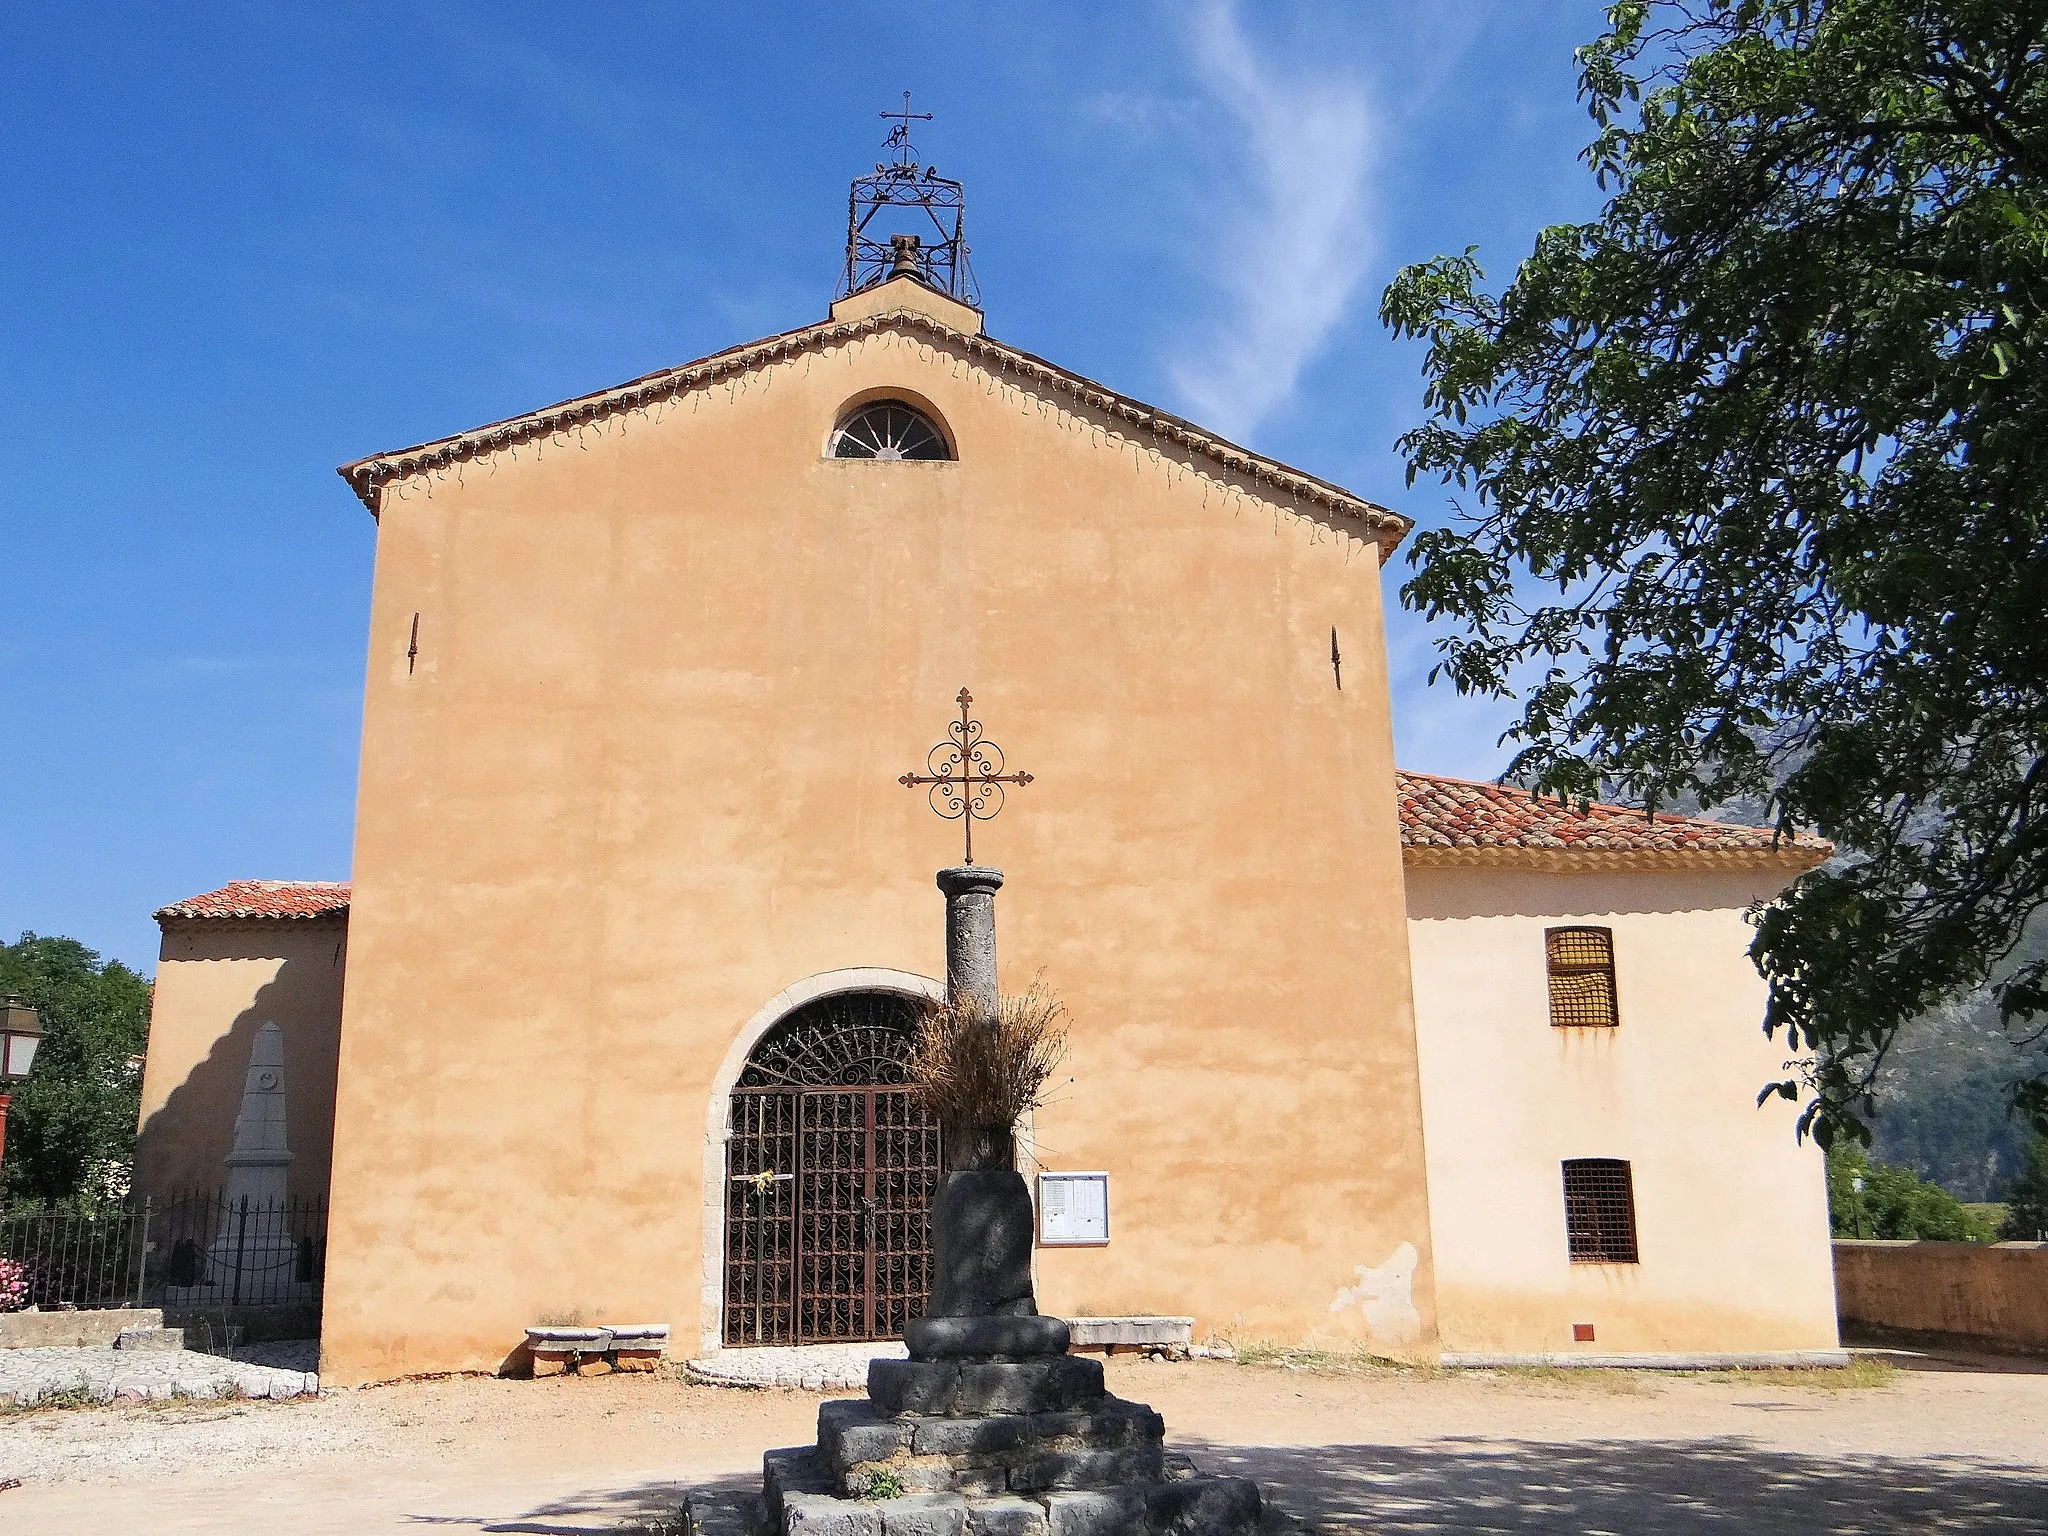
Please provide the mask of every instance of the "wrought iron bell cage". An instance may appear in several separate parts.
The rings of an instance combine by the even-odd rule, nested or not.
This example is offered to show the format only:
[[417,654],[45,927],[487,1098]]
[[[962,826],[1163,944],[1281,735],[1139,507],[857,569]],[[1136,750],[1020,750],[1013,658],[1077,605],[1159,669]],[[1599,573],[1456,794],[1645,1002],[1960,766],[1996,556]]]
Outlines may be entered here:
[[909,92],[905,93],[903,110],[880,114],[894,123],[884,144],[893,158],[876,163],[874,171],[851,182],[845,260],[836,296],[841,299],[878,285],[908,269],[932,288],[978,309],[981,300],[964,231],[964,185],[938,175],[935,167],[921,164],[909,134],[912,121],[931,121],[932,113],[911,113]]

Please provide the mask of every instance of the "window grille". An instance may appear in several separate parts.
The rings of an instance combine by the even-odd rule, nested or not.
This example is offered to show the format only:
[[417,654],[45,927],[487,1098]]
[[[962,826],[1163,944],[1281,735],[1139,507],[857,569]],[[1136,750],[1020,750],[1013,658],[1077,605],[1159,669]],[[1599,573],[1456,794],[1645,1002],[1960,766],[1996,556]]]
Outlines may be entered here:
[[1562,1165],[1569,1256],[1572,1263],[1635,1264],[1638,1259],[1631,1167],[1627,1161],[1612,1159],[1565,1160]]
[[1590,927],[1570,927],[1545,930],[1551,1019],[1556,1027],[1617,1027],[1618,1017],[1611,929]]
[[834,458],[897,460],[947,460],[952,457],[944,437],[926,415],[902,400],[886,399],[872,402],[851,413],[833,434],[831,449]]

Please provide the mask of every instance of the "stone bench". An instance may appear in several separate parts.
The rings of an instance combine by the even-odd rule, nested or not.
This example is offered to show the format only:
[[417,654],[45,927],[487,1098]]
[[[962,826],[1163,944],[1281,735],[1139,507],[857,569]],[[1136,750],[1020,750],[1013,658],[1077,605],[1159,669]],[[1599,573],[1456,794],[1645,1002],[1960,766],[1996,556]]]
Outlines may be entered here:
[[1120,1317],[1084,1317],[1067,1319],[1073,1350],[1100,1350],[1108,1355],[1141,1352],[1158,1354],[1170,1359],[1187,1359],[1192,1341],[1193,1318],[1166,1316],[1124,1316]]
[[580,1375],[603,1375],[613,1371],[652,1372],[665,1351],[669,1335],[668,1324],[633,1324],[596,1327],[544,1325],[527,1327],[526,1338],[535,1377],[557,1376],[573,1372]]

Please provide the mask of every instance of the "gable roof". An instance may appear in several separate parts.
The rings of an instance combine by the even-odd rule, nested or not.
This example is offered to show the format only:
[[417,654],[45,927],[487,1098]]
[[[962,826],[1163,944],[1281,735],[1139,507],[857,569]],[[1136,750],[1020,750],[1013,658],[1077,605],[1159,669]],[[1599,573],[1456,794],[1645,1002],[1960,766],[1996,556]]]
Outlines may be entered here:
[[1834,852],[1831,842],[1805,834],[1782,837],[1772,829],[1664,814],[1647,819],[1641,809],[1597,803],[1584,808],[1502,785],[1396,770],[1404,865],[1412,867],[1517,867],[1562,870],[1697,868],[1803,871],[1821,863]]
[[236,880],[216,890],[162,907],[152,915],[160,922],[170,919],[307,919],[347,913],[350,903],[351,883],[265,880]]
[[362,458],[337,469],[374,516],[383,484],[434,471],[699,390],[764,365],[883,331],[921,332],[997,372],[1012,375],[1062,394],[1159,445],[1202,456],[1223,469],[1272,487],[1276,493],[1358,521],[1380,545],[1384,560],[1413,526],[1412,521],[1333,484],[1248,450],[1198,426],[979,332],[961,329],[919,298],[906,294],[903,307],[834,319],[721,351],[699,360],[444,438]]

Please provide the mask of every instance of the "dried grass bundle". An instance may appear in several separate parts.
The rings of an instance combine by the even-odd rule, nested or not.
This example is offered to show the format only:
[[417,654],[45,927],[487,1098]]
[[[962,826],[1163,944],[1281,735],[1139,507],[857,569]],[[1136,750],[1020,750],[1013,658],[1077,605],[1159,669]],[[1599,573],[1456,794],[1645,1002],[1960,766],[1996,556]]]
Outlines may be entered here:
[[947,1125],[1012,1127],[1023,1114],[1039,1106],[1043,1089],[1067,1052],[1066,1009],[1058,997],[1035,982],[1024,994],[1003,996],[992,1019],[970,999],[949,999],[929,1004],[920,1019],[917,1042],[909,1069],[911,1085],[922,1103]]

